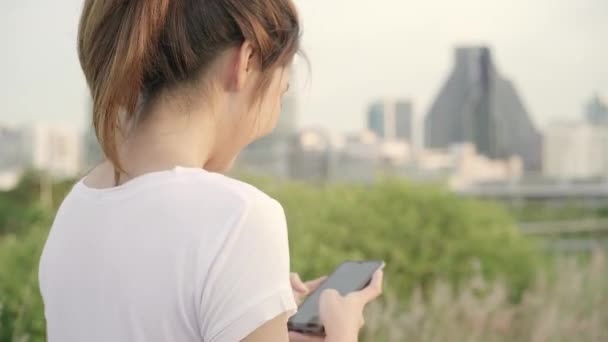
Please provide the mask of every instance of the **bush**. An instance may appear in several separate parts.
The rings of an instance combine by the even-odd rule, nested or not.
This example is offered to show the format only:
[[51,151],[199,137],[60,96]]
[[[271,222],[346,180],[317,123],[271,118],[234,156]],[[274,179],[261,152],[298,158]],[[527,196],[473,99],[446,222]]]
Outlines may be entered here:
[[67,181],[51,185],[50,189],[52,194],[51,201],[44,206],[40,201],[41,183],[45,175],[32,171],[28,171],[23,177],[15,189],[7,192],[0,192],[0,236],[10,234],[26,234],[31,227],[50,225],[53,216],[52,212],[58,208],[62,200],[70,189],[73,183],[72,181]]
[[0,341],[45,341],[45,323],[43,311],[43,307],[38,285],[38,263],[47,233],[46,229],[35,227],[26,234],[21,236],[11,235],[0,237]]
[[507,284],[511,294],[516,297],[532,282],[538,257],[531,243],[520,235],[509,215],[497,205],[462,199],[440,188],[427,185],[414,185],[394,180],[386,180],[373,185],[332,185],[321,188],[299,184],[267,185],[262,187],[283,204],[289,224],[292,258],[292,269],[309,278],[330,272],[342,261],[350,259],[383,259],[387,262],[386,279],[388,287],[405,299],[415,287],[430,291],[437,279],[448,280],[456,288],[479,272],[488,279],[501,279]]

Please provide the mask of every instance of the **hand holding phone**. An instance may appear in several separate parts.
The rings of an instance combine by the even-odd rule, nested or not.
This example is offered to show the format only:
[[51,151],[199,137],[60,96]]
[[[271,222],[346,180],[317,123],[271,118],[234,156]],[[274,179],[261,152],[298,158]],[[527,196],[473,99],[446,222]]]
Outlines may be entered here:
[[343,264],[322,283],[320,287],[309,296],[300,307],[298,313],[289,320],[288,325],[290,331],[314,335],[340,336],[347,334],[355,341],[359,330],[363,323],[363,309],[365,305],[380,295],[382,290],[382,269],[385,264],[381,261],[365,261],[359,262],[351,261]]

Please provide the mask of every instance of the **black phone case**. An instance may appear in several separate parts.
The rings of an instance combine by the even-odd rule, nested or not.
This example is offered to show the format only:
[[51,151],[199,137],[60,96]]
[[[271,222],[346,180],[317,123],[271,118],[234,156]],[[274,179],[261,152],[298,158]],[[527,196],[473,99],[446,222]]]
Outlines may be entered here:
[[[325,330],[323,325],[314,323],[300,324],[294,323],[289,320],[288,323],[288,330],[291,331],[309,335],[321,336],[325,336]],[[337,270],[342,264],[349,263],[361,263],[376,262],[380,264],[379,269],[384,265],[384,261],[380,260],[369,260],[361,261],[349,260],[351,261],[346,261],[336,268]],[[371,278],[366,282],[357,287],[354,291],[358,291],[363,289],[371,283]],[[301,304],[302,306],[305,301]],[[320,287],[324,284],[322,283]]]

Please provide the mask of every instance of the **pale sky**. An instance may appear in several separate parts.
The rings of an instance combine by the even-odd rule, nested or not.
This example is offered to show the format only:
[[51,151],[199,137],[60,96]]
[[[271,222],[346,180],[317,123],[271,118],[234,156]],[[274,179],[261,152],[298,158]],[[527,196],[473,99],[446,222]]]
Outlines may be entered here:
[[[424,116],[452,67],[453,46],[464,44],[486,44],[492,47],[496,64],[500,72],[515,83],[535,122],[542,126],[551,121],[581,117],[584,103],[597,91],[608,99],[608,1],[604,0],[441,0],[410,1],[406,0],[295,0],[301,11],[304,29],[304,49],[311,61],[311,73],[300,91],[300,127],[323,126],[338,132],[355,130],[363,128],[367,104],[379,97],[405,98],[413,101],[418,117]],[[0,121],[19,124],[35,121],[66,124],[81,128],[85,126],[87,92],[77,59],[75,38],[82,0],[38,1],[0,1]]]

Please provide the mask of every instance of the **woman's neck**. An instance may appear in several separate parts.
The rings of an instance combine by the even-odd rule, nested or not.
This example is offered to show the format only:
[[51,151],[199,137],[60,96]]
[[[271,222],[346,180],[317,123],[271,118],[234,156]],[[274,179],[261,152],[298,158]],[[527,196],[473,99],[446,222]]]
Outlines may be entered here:
[[165,105],[163,108],[157,107],[141,116],[146,118],[132,125],[128,125],[130,128],[124,132],[124,137],[117,138],[119,157],[123,171],[116,179],[115,169],[109,161],[102,163],[89,174],[86,181],[87,185],[98,188],[106,188],[125,183],[132,179],[147,173],[172,169],[177,166],[197,168],[204,168],[214,156],[215,145],[217,130],[212,114],[203,112],[189,113],[180,112],[178,108]]

